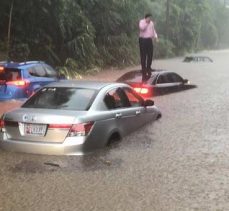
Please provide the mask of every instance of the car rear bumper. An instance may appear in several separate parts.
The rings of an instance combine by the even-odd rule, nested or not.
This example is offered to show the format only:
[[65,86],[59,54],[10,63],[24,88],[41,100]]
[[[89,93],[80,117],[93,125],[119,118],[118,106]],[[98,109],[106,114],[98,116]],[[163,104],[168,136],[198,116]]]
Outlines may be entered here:
[[86,139],[85,137],[80,137],[68,138],[62,143],[52,143],[32,142],[17,140],[4,140],[2,134],[0,137],[0,146],[1,148],[9,151],[13,151],[27,153],[37,154],[56,155],[82,155],[86,153],[84,146]]

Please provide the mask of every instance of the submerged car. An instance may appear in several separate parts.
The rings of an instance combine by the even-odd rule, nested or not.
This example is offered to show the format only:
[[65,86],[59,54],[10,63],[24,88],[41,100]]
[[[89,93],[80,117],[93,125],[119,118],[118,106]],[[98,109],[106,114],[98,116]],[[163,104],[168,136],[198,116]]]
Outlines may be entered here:
[[20,63],[12,62],[0,62],[0,101],[15,99],[26,99],[35,92],[45,85],[49,83],[54,82],[59,80],[59,75],[57,71],[46,63],[38,61],[29,61]]
[[149,122],[160,118],[161,113],[151,100],[143,100],[129,85],[118,83],[111,83],[83,81],[62,81],[62,82],[50,84],[42,88],[32,96],[19,108],[3,115],[0,124],[0,146],[5,149],[22,152],[41,154],[60,155],[68,155],[83,154],[105,146],[109,144],[114,140],[119,139]]
[[152,69],[150,78],[142,84],[142,74],[141,70],[132,71],[128,72],[123,75],[118,79],[117,78],[117,82],[120,82],[125,83],[133,87],[136,92],[140,94],[144,99],[149,98],[154,96],[161,95],[169,93],[186,89],[191,88],[193,87],[187,79],[183,79],[181,76],[174,72],[163,70],[157,69],[159,70],[153,70]]
[[210,63],[214,61],[209,57],[207,56],[186,56],[183,61],[184,62],[210,62]]

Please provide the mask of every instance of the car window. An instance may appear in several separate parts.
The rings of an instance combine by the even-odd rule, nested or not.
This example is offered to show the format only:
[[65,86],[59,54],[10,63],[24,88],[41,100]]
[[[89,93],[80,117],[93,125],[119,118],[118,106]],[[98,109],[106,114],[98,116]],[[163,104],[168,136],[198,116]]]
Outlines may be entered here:
[[128,88],[124,88],[124,91],[130,103],[131,107],[138,107],[143,105],[143,99],[135,93],[132,89]]
[[173,74],[169,73],[165,75],[167,76],[167,82],[170,83],[174,83],[174,81]]
[[57,77],[57,73],[51,66],[44,64],[43,67],[44,67],[47,74],[47,77]]
[[40,108],[51,109],[70,110],[82,110],[84,111],[89,109],[96,95],[96,90],[90,89],[77,88],[55,87],[47,87],[49,88],[44,88],[39,91],[28,100],[22,107],[29,108]]
[[185,57],[184,62],[189,62],[193,61],[194,58],[192,57]]
[[204,57],[204,62],[212,62],[212,58],[211,60],[209,57]]
[[130,107],[130,102],[129,102],[127,97],[121,88],[117,88],[119,89],[114,89],[110,91],[106,94],[104,99],[105,105],[106,105],[108,109],[114,109],[121,108]]
[[12,68],[2,68],[0,72],[0,80],[3,81],[11,81],[20,80],[21,78],[21,71],[20,69]]
[[168,73],[167,76],[169,83],[178,83],[179,81],[179,83],[183,82],[183,80],[180,76],[175,73]]
[[171,75],[173,79],[173,82],[179,83],[177,82],[182,83],[183,83],[183,78],[177,74],[173,73]]
[[169,81],[167,75],[163,74],[159,75],[157,80],[157,84],[169,83]]
[[185,57],[184,62],[213,62],[213,61],[210,57],[200,56],[191,56],[189,57]]
[[34,66],[29,68],[28,71],[30,75],[38,77],[45,77],[46,75],[45,69],[44,69],[42,65],[36,65]]

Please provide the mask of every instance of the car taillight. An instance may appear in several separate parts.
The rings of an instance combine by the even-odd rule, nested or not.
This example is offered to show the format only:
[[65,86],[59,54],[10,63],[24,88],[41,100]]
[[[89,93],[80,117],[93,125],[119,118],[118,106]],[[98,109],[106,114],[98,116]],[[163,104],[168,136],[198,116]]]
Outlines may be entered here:
[[25,86],[29,84],[29,82],[25,80],[16,80],[14,81],[9,81],[5,83],[8,85],[22,86]]
[[94,122],[87,122],[89,123],[85,123],[73,124],[74,125],[70,124],[49,124],[49,129],[68,129],[69,131],[68,135],[69,137],[78,136],[84,136],[88,135],[88,134],[91,130],[94,124]]
[[147,88],[135,87],[134,89],[137,93],[144,94],[148,94],[149,93],[149,89]]
[[78,136],[84,136],[88,135],[88,134],[91,130],[94,124],[94,122],[90,122],[86,123],[81,123],[72,125],[71,129],[70,130],[68,135],[69,137]]
[[69,129],[73,126],[71,124],[49,124],[49,129]]
[[4,132],[5,128],[5,121],[2,119],[0,119],[0,132]]

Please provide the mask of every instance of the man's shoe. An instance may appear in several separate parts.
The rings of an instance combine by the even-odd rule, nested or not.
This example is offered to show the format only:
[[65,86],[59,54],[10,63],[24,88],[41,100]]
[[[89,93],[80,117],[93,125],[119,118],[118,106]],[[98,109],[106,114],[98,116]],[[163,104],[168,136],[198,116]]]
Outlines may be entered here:
[[150,79],[152,74],[151,75],[151,71],[147,71],[147,75],[146,78],[147,80]]

